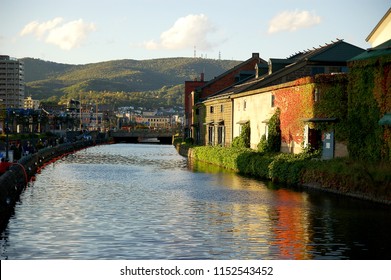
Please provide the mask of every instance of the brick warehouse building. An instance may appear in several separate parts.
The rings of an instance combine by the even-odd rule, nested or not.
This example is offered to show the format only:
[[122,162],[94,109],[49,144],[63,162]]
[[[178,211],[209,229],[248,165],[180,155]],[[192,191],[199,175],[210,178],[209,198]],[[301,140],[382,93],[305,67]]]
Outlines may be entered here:
[[201,77],[201,81],[193,81],[185,82],[185,137],[190,137],[194,139],[199,139],[199,135],[200,131],[197,123],[195,122],[195,118],[197,118],[194,113],[194,107],[196,103],[216,94],[221,91],[255,76],[255,65],[261,64],[267,64],[267,62],[260,58],[259,53],[253,53],[251,58],[241,63],[227,71],[207,82],[203,81],[203,74]]

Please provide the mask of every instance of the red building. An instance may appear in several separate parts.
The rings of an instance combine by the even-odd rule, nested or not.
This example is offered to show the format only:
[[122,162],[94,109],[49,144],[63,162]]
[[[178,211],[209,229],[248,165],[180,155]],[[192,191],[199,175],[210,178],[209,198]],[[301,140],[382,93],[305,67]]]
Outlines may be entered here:
[[196,79],[192,81],[185,81],[185,95],[184,99],[185,105],[185,124],[184,122],[185,128],[185,138],[192,137],[192,127],[194,99],[194,91],[198,88],[203,86],[207,83],[204,80],[204,73],[201,73],[200,81]]
[[267,64],[267,62],[260,58],[259,53],[253,53],[251,58],[241,63],[227,71],[207,82],[205,82],[201,74],[201,81],[185,81],[185,137],[196,138],[195,132],[200,130],[193,130],[194,121],[193,108],[196,103],[205,99],[210,96],[214,95],[232,86],[255,76],[255,71],[256,65],[263,64]]

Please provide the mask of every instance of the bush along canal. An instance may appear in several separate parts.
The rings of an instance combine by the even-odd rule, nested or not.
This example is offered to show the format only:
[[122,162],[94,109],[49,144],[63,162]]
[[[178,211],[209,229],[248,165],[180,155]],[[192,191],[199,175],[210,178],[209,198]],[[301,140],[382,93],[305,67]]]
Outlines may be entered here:
[[257,178],[270,180],[274,182],[286,184],[292,186],[298,186],[317,189],[385,204],[391,205],[391,166],[388,162],[372,163],[355,161],[345,158],[338,158],[330,160],[321,160],[313,153],[292,154],[274,153],[264,153],[249,149],[243,148],[232,148],[213,146],[192,146],[184,144],[176,144],[177,151],[182,155],[190,159],[209,163],[233,170],[241,174]]
[[14,211],[14,207],[19,198],[21,193],[26,186],[34,177],[37,172],[46,165],[53,162],[66,155],[97,144],[91,140],[88,141],[84,140],[74,142],[62,144],[52,147],[42,149],[35,153],[23,157],[17,162],[12,163],[8,171],[1,175],[0,176],[0,224],[1,232],[5,227],[10,217]]

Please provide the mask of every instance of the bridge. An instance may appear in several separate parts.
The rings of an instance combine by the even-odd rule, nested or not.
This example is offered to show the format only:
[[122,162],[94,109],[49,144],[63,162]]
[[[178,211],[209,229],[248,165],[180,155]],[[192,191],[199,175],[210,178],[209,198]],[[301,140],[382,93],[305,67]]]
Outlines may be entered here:
[[122,142],[131,143],[156,142],[163,144],[172,144],[172,139],[176,132],[175,130],[159,129],[155,130],[151,129],[133,129],[135,130],[125,131],[121,130],[119,131],[111,132],[111,136],[116,143]]

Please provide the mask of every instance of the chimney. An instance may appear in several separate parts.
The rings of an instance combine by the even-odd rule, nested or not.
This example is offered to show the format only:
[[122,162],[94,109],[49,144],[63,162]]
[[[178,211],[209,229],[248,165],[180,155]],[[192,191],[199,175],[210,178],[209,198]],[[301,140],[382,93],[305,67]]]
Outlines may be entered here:
[[259,63],[261,62],[261,57],[260,59],[259,53],[252,53],[252,59],[256,59],[258,64]]
[[202,71],[200,78],[201,78],[201,82],[205,81],[204,80],[204,73]]

